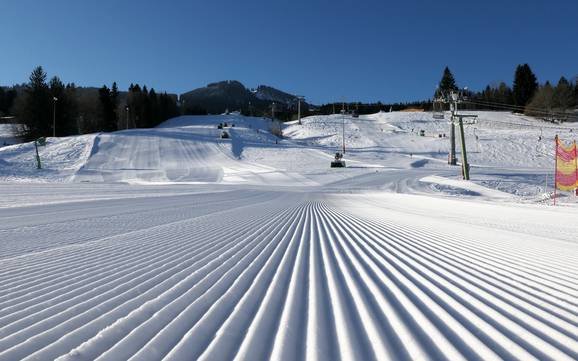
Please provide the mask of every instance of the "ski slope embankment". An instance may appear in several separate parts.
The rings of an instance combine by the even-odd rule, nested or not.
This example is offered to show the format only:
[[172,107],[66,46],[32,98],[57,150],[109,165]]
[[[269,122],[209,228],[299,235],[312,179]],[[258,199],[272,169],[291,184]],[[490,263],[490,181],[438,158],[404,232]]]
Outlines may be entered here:
[[[303,162],[290,162],[285,158],[275,160],[275,146],[281,147],[275,137],[269,133],[270,122],[263,119],[228,115],[229,116],[183,117],[172,119],[153,129],[137,129],[64,138],[48,138],[46,147],[39,147],[42,169],[36,169],[36,157],[33,142],[0,149],[0,181],[14,183],[74,182],[168,184],[200,184],[204,183],[245,184],[310,185],[318,184],[300,175],[298,171]],[[329,159],[317,152],[300,149],[301,157],[309,159]],[[231,139],[220,139],[222,130],[217,129],[218,123],[228,123],[229,127],[223,130],[229,133]],[[273,160],[262,164],[254,161],[267,157]],[[285,165],[280,168],[274,168],[278,164]]]
[[56,138],[47,138],[45,146],[38,146],[42,169],[37,169],[37,162],[34,142],[23,143],[0,148],[0,181],[8,183],[66,183],[71,181],[76,173],[87,161],[91,154],[92,147],[96,134]]

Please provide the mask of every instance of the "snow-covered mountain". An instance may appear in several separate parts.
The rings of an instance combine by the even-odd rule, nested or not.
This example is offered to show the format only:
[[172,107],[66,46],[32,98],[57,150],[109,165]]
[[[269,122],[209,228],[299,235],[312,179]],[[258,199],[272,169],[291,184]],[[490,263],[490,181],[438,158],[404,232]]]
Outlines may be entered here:
[[231,111],[236,110],[244,110],[248,112],[258,113],[268,111],[272,103],[275,102],[279,111],[286,109],[291,109],[297,107],[296,96],[282,91],[266,85],[261,85],[256,89],[247,89],[241,82],[234,80],[228,80],[208,84],[206,87],[202,87],[180,95],[181,102],[184,102],[185,107],[204,109],[210,113],[217,114],[223,113],[227,109]]
[[254,91],[255,96],[260,99],[291,107],[295,107],[296,96],[282,91],[269,86],[263,85],[259,85]]

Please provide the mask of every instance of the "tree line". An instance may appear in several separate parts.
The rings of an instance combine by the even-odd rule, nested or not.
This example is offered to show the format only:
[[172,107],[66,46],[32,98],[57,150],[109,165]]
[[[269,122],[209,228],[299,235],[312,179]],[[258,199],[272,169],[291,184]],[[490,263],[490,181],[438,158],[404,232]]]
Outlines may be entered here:
[[109,132],[121,129],[153,127],[168,119],[180,115],[176,96],[172,96],[164,92],[157,95],[154,89],[147,89],[146,85],[132,84],[127,92],[120,92],[115,81],[111,86],[103,85],[100,89],[78,87],[73,83],[63,83],[57,75],[47,81],[47,75],[42,67],[38,66],[32,72],[27,83],[22,86],[6,90],[0,87],[0,115],[14,115],[20,125],[20,136],[27,140],[54,135],[63,136],[82,134],[104,131]]
[[0,117],[9,116],[13,105],[17,95],[17,91],[14,89],[6,89],[6,90],[2,87],[0,87]]
[[[578,79],[570,80],[562,76],[554,86],[548,81],[540,85],[536,76],[528,64],[521,64],[516,67],[512,88],[503,81],[496,85],[489,85],[481,91],[475,92],[462,90],[466,97],[464,108],[474,110],[493,110],[512,111],[549,120],[578,120],[578,116],[575,111],[578,106]],[[455,78],[447,66],[444,71],[437,90],[435,96],[458,90]]]
[[422,100],[424,101],[402,102],[389,103],[375,102],[371,103],[355,102],[344,102],[329,103],[321,105],[318,110],[310,113],[311,114],[327,115],[340,113],[343,108],[347,113],[354,112],[358,114],[371,114],[383,111],[398,111],[410,109],[415,109],[427,111],[432,110],[432,104],[431,100]]
[[[32,71],[27,84],[10,88],[0,87],[0,117],[13,115],[21,125],[21,136],[28,140],[51,135],[64,136],[122,129],[153,127],[168,119],[181,114],[206,114],[200,103],[188,104],[180,109],[176,96],[165,93],[157,94],[154,89],[148,89],[146,85],[131,84],[127,92],[120,92],[115,82],[111,86],[103,85],[100,89],[78,87],[73,83],[63,83],[56,75],[49,80],[46,73],[40,65]],[[515,69],[512,86],[502,82],[496,85],[488,85],[482,91],[460,90],[467,96],[462,108],[474,110],[492,110],[513,111],[550,120],[578,120],[578,116],[575,111],[578,106],[578,79],[569,80],[562,76],[555,85],[547,81],[540,85],[529,64],[520,64]],[[396,111],[411,108],[432,110],[433,101],[429,99],[421,101],[390,103],[328,103],[315,108],[302,107],[302,116],[339,113],[343,106],[349,111],[365,114],[391,110]],[[458,89],[455,78],[447,66],[444,70],[434,98]],[[277,119],[284,121],[297,119],[296,108],[279,108],[275,114]],[[265,109],[261,111],[249,105],[247,109],[241,108],[244,115],[268,116],[270,110]]]
[[408,102],[388,103],[367,103],[355,102],[322,104],[313,114],[330,114],[339,113],[344,106],[347,112],[355,110],[358,114],[369,114],[381,111],[415,109],[429,111],[433,109],[433,100],[440,97],[446,97],[453,91],[460,91],[465,97],[465,101],[459,106],[469,110],[481,110],[512,111],[549,120],[569,120],[578,121],[578,115],[576,111],[578,104],[578,79],[570,80],[562,76],[555,86],[548,81],[540,85],[536,76],[528,64],[520,64],[515,69],[512,86],[510,86],[504,82],[494,85],[489,85],[480,91],[473,91],[459,88],[450,69],[445,67],[440,81],[432,99]]

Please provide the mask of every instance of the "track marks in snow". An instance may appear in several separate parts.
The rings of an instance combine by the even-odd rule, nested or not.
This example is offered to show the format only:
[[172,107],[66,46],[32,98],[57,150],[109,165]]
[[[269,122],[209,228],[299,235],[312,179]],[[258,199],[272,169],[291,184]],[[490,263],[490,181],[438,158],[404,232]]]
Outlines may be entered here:
[[136,199],[129,199],[82,202],[57,207],[60,211],[54,210],[55,206],[39,206],[28,209],[18,209],[16,213],[11,209],[0,209],[0,235],[3,247],[0,251],[0,259],[3,263],[18,255],[30,256],[30,252],[37,252],[86,242],[177,221],[205,215],[242,204],[252,204],[269,200],[276,195],[269,192],[249,192],[240,195],[233,192],[222,192]]
[[321,197],[296,193],[202,216],[180,219],[146,229],[22,257],[22,262],[3,263],[0,289],[0,360],[23,359],[117,360],[260,359],[286,360],[347,359],[379,360],[428,359],[578,359],[578,294],[573,258],[556,257],[556,252],[537,248],[505,247],[482,237],[466,239],[428,229],[410,228],[384,220],[368,220],[327,205]]

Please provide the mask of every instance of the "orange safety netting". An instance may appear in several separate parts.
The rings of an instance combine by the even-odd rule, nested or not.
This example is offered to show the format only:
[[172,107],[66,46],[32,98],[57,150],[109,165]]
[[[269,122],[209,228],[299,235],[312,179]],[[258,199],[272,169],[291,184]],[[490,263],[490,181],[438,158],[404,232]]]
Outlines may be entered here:
[[560,190],[575,190],[578,185],[577,152],[576,144],[575,142],[569,147],[564,145],[556,135],[556,161],[555,184],[556,188]]

